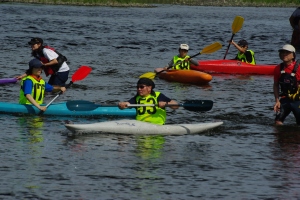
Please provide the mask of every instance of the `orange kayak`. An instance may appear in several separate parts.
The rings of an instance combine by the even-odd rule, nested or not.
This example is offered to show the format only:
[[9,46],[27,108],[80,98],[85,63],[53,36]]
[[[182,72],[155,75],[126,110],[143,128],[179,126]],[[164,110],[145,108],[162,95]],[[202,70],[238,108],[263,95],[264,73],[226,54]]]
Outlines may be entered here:
[[212,80],[212,76],[209,74],[202,72],[194,70],[168,70],[168,71],[161,73],[157,76],[160,78],[170,82],[176,82],[192,84],[200,85],[202,84],[206,84]]

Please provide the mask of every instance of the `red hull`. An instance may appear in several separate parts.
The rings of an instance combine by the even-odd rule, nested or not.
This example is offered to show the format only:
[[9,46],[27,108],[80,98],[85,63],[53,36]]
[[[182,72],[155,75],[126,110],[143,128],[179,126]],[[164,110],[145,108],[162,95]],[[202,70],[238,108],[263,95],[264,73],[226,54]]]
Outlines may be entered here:
[[194,70],[202,71],[210,73],[215,73],[234,74],[247,74],[268,75],[273,75],[276,64],[264,65],[253,65],[245,63],[240,61],[234,60],[201,60],[197,62],[199,62],[199,66],[192,66],[191,68]]

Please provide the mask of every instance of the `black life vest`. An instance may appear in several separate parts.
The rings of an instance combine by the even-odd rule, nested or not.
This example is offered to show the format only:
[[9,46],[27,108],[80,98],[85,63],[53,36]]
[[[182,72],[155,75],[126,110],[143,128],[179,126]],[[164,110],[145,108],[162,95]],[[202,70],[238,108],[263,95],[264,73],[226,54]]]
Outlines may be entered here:
[[280,96],[288,96],[288,94],[294,94],[297,92],[298,88],[298,81],[300,81],[300,80],[297,80],[296,75],[296,73],[300,63],[300,58],[295,64],[292,73],[287,73],[285,72],[283,63],[281,63],[280,67],[281,71],[281,75],[279,81],[280,86],[281,90]]

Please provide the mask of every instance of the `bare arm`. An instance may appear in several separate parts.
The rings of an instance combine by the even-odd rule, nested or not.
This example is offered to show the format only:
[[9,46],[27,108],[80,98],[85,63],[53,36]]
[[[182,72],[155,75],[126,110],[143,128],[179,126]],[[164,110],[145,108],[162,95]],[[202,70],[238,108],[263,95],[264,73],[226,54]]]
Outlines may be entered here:
[[43,65],[47,67],[50,66],[57,64],[58,64],[58,62],[56,58],[47,63],[43,63]]
[[118,105],[119,109],[124,109],[128,107],[128,104],[131,104],[128,102],[119,102]]
[[190,63],[195,66],[198,66],[199,65],[198,61],[194,59],[190,59]]
[[42,111],[46,111],[47,108],[44,106],[40,106],[34,99],[31,94],[26,94],[26,97],[29,102],[40,110]]
[[53,92],[58,92],[62,91],[64,93],[66,90],[66,88],[64,87],[57,86],[53,86]]
[[232,44],[237,48],[240,52],[245,53],[247,49],[245,48],[240,47],[239,45],[232,40],[231,43]]
[[23,74],[14,78],[18,79],[16,80],[20,80],[27,76],[26,72],[25,74]]
[[161,108],[169,107],[173,109],[177,109],[180,107],[178,105],[168,106],[170,104],[179,104],[174,100],[169,101],[171,102],[161,102],[163,101],[159,102],[158,106]]

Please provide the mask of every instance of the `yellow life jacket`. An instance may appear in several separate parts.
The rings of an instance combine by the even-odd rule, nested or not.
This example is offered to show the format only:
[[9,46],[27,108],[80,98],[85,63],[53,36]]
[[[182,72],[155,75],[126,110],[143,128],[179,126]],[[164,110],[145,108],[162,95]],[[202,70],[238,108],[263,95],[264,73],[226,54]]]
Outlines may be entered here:
[[245,54],[243,54],[240,52],[239,51],[236,57],[236,59],[241,61],[244,62],[254,65],[256,64],[255,57],[254,56],[254,52],[251,50],[246,50],[249,51],[251,53],[252,57],[252,62],[248,62],[246,58]]
[[[190,70],[190,62],[185,60],[185,59],[190,58],[189,56],[183,57],[185,58],[178,57],[178,55],[176,55],[175,57],[174,55],[173,62],[176,65],[171,69],[184,70]],[[175,63],[180,63],[178,64]]]
[[20,96],[19,103],[22,104],[31,104],[27,99],[25,95],[24,96],[23,85],[24,81],[29,79],[30,80],[33,82],[33,85],[31,94],[33,98],[38,104],[42,104],[44,99],[45,87],[45,82],[42,78],[40,81],[38,81],[31,76],[29,75],[22,79],[21,83]]
[[[137,109],[136,120],[157,124],[163,125],[165,123],[166,119],[166,110],[158,107],[159,106],[155,106],[153,107],[138,107]],[[146,97],[137,96],[136,98],[136,102],[139,104],[158,104],[158,97],[160,93],[161,92],[155,92],[155,96],[151,94]]]

